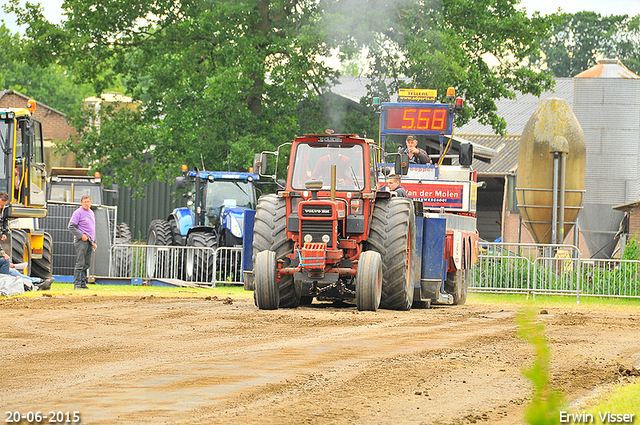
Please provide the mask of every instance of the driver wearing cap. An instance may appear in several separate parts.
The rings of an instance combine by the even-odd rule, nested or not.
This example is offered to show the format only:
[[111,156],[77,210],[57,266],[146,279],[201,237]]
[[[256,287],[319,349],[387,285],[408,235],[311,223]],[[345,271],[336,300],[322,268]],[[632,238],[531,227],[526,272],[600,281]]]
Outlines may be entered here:
[[417,147],[417,141],[414,135],[409,135],[406,140],[406,146],[404,147],[400,146],[398,149],[398,153],[404,153],[408,154],[409,158],[409,162],[413,164],[432,164],[431,160],[426,151]]

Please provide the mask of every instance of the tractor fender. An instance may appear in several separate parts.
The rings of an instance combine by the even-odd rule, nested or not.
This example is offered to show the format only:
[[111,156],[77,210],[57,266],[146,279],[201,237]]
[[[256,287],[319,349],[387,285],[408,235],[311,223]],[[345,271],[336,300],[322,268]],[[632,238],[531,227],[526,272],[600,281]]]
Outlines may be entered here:
[[189,208],[185,207],[174,209],[170,216],[169,216],[168,220],[174,219],[178,226],[179,231],[181,236],[186,236],[193,227],[194,225],[194,218]]
[[217,234],[214,228],[209,226],[194,226],[190,228],[189,227],[187,234],[186,233],[187,238],[192,233],[196,233],[194,232],[201,233],[211,233],[217,236]]

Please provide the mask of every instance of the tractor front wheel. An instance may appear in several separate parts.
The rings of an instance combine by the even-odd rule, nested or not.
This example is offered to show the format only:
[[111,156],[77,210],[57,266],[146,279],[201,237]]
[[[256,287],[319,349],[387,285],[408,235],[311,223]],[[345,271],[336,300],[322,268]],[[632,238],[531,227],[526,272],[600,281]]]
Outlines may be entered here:
[[217,242],[215,234],[202,232],[192,232],[187,239],[187,246],[195,249],[188,249],[186,253],[185,270],[186,277],[188,281],[196,281],[206,283],[214,282],[215,278],[214,273],[214,258],[216,254]]
[[362,253],[359,260],[355,283],[356,283],[355,294],[356,305],[359,311],[377,311],[380,304],[382,291],[382,261],[379,252],[367,251]]
[[255,289],[254,296],[257,307],[262,310],[274,310],[278,308],[280,297],[277,276],[277,269],[276,256],[274,251],[261,251],[256,254],[254,262],[254,281]]
[[385,200],[380,200],[376,202],[372,216],[369,237],[367,241],[368,249],[378,252],[382,259],[382,294],[380,308],[399,310],[409,310],[412,306],[414,295],[414,284],[417,275],[418,263],[416,253],[415,228],[415,219],[413,203],[409,198],[392,198]]
[[[261,196],[256,207],[253,241],[254,274],[255,272],[255,262],[259,253],[266,250],[274,251],[276,261],[282,261],[284,267],[290,267],[291,261],[286,255],[293,252],[293,241],[287,238],[286,225],[286,209],[285,198],[272,194]],[[301,302],[301,283],[295,281],[291,275],[282,275],[278,282],[279,304],[279,308],[297,308]]]

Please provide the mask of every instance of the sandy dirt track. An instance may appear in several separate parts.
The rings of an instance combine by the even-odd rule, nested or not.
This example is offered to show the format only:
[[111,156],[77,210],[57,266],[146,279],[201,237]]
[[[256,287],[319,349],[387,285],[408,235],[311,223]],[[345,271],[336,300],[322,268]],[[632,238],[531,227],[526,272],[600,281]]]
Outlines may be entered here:
[[[519,307],[487,305],[476,302],[457,307],[437,307],[426,310],[359,312],[353,307],[322,303],[291,310],[259,311],[249,299],[220,299],[213,297],[104,296],[100,295],[59,295],[34,298],[0,299],[1,406],[6,423],[7,411],[80,411],[83,424],[367,424],[519,424],[530,393],[529,383],[521,376],[521,369],[530,363],[533,349],[516,335],[515,315]],[[552,384],[565,392],[570,402],[579,403],[599,388],[626,379],[625,372],[640,366],[640,310],[620,312],[548,308],[536,317],[544,321],[553,355]]]

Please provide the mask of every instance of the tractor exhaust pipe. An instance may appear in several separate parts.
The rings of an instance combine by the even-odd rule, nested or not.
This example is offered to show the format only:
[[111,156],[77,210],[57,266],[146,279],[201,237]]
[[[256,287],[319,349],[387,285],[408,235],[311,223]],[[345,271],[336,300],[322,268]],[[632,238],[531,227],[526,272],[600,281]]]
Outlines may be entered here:
[[331,197],[331,201],[335,201],[336,199],[336,165],[331,165]]

